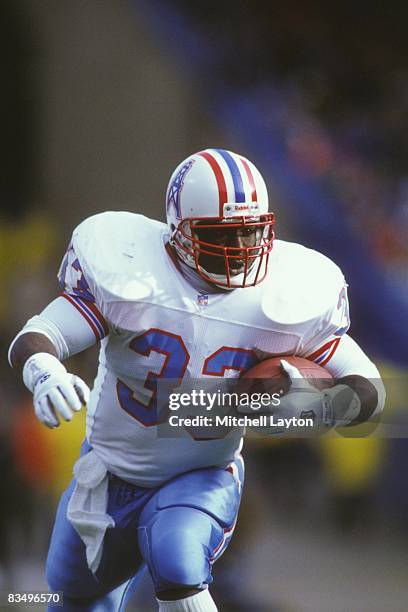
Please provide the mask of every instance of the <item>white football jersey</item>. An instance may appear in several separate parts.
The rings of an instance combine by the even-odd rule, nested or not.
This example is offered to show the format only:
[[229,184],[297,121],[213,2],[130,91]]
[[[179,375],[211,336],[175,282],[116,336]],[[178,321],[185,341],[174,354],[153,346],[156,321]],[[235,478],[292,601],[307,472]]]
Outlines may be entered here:
[[276,240],[270,257],[268,277],[255,287],[204,295],[189,283],[179,271],[167,248],[167,226],[140,215],[124,212],[108,212],[88,218],[76,228],[59,274],[65,297],[83,314],[101,344],[98,372],[88,407],[87,422],[87,438],[111,472],[128,481],[143,486],[155,486],[185,471],[208,466],[227,466],[240,450],[243,430],[236,427],[223,439],[194,440],[187,430],[181,438],[158,437],[155,406],[154,382],[161,378],[178,379],[181,386],[190,379],[207,378],[216,381],[225,376],[237,376],[268,356],[283,355],[307,356],[324,365],[328,363],[349,325],[346,286],[341,270],[330,260],[319,253],[296,244]]

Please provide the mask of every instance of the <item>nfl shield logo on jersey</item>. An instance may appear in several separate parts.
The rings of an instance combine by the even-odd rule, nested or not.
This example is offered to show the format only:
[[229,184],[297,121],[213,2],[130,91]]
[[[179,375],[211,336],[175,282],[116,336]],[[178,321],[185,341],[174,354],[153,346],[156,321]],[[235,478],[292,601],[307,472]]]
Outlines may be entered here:
[[197,302],[199,306],[207,306],[208,304],[209,296],[205,294],[198,294],[197,297]]

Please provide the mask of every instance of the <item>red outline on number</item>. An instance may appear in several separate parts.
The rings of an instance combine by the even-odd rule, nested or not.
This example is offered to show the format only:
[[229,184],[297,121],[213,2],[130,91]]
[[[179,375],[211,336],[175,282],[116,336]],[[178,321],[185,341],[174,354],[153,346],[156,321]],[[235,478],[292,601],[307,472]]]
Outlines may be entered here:
[[212,372],[207,369],[207,362],[212,359],[221,352],[225,350],[225,349],[237,352],[243,352],[247,354],[252,354],[257,362],[258,360],[256,353],[251,349],[245,349],[234,347],[227,346],[223,346],[205,359],[204,364],[202,371],[202,374],[213,376],[224,377],[225,371],[229,369],[242,372],[246,371],[245,368],[237,366],[223,366],[222,373],[218,373]]
[[[167,365],[171,355],[170,352],[158,349],[151,348],[144,352],[135,349],[130,346],[134,340],[141,338],[152,332],[157,332],[176,339],[180,342],[180,345],[185,354],[186,358],[181,375],[177,380],[177,386],[181,383],[188,365],[190,357],[183,340],[179,335],[156,328],[150,328],[140,335],[133,338],[127,347],[140,355],[148,357],[152,351],[161,354],[166,355],[166,358],[159,373],[151,371],[148,372],[145,379],[144,388],[152,392],[152,395],[147,405],[139,400],[134,400],[136,401],[144,406],[147,410],[151,409],[151,405],[156,396],[156,391],[151,389],[146,385],[150,376],[154,376],[160,378]],[[123,385],[133,393],[135,393],[131,388],[118,378],[116,385],[116,389],[119,403],[122,409],[133,418],[145,427],[149,427],[156,426],[163,421],[160,421],[149,424],[144,423],[133,414],[132,414],[121,404],[118,387],[119,383]]]

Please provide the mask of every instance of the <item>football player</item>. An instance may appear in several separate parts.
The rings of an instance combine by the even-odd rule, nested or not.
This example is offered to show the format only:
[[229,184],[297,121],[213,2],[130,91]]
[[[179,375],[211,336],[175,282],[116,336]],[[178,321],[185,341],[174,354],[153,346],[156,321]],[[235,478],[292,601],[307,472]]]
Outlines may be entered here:
[[[68,421],[87,403],[87,431],[80,458],[74,468],[75,478],[60,500],[49,550],[46,572],[50,589],[64,592],[65,610],[122,609],[141,569],[146,565],[152,578],[160,611],[216,611],[209,589],[212,565],[228,546],[236,521],[243,483],[242,440],[244,429],[235,427],[224,438],[197,440],[188,433],[179,439],[156,435],[161,420],[157,390],[158,380],[170,378],[180,385],[188,379],[237,377],[267,356],[299,355],[325,366],[336,379],[335,387],[321,392],[307,384],[296,369],[282,362],[293,384],[281,401],[288,416],[297,415],[297,397],[302,396],[301,408],[313,411],[317,425],[352,424],[366,420],[383,410],[384,391],[377,368],[350,336],[346,284],[341,270],[326,256],[297,244],[274,240],[274,214],[268,211],[267,189],[259,170],[246,157],[221,149],[208,149],[189,156],[173,171],[166,194],[167,225],[131,212],[107,212],[87,218],[75,229],[58,274],[62,293],[38,315],[30,318],[10,347],[11,365],[22,367],[23,382],[33,394],[36,415],[48,428],[58,427],[60,417]],[[96,343],[100,343],[99,367],[92,391],[77,375],[67,372],[62,361]],[[346,389],[351,401],[340,401]]]

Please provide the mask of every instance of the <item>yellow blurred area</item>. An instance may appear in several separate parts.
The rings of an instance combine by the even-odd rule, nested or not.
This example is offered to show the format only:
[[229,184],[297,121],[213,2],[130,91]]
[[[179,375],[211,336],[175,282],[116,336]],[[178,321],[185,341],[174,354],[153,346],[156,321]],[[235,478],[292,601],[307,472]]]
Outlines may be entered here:
[[72,478],[73,466],[79,455],[81,444],[85,436],[85,409],[75,415],[71,422],[67,422],[63,421],[57,429],[51,430],[41,426],[41,433],[49,460],[50,469],[50,488],[53,495],[58,498],[62,490],[66,488]]
[[349,493],[367,488],[376,479],[382,460],[385,446],[384,441],[376,437],[362,438],[334,438],[328,437],[321,440],[321,451],[325,470],[330,486],[338,492],[345,492]]
[[39,213],[31,213],[20,223],[0,221],[0,282],[3,290],[0,294],[0,319],[4,319],[7,315],[8,298],[9,294],[8,288],[13,279],[22,272],[33,273],[39,270],[50,258],[55,249],[57,242],[57,228],[46,216]]
[[[354,437],[341,437],[337,434],[333,436],[325,436],[320,439],[320,448],[327,477],[332,487],[339,492],[352,492],[366,488],[375,480],[381,467],[387,449],[388,441],[375,433],[375,425],[368,423],[354,428],[348,433]],[[378,366],[386,388],[387,397],[383,415],[383,419],[388,414],[392,413],[405,404],[408,396],[408,377],[406,371],[389,364],[383,363]],[[347,435],[346,429],[342,429],[343,435]],[[365,437],[371,430],[373,434]]]
[[406,406],[408,395],[408,372],[406,369],[400,368],[388,363],[383,363],[378,365],[386,391],[386,402],[384,410],[384,413],[391,413]]
[[49,429],[39,422],[34,413],[31,397],[28,396],[15,410],[15,418],[12,431],[12,440],[17,468],[27,482],[34,488],[47,495],[51,494],[56,500],[72,479],[73,466],[79,455],[81,444],[85,436],[85,410],[75,414],[71,422],[62,421],[59,427],[55,429]]

